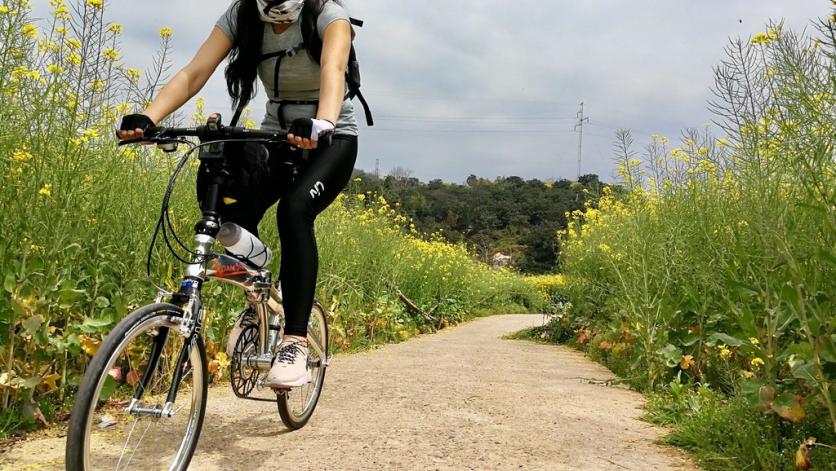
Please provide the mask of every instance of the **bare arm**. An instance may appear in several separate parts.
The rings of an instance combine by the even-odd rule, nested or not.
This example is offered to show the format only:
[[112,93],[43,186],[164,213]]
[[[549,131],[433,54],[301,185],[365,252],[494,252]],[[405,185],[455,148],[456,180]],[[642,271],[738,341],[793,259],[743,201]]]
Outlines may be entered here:
[[[226,35],[216,25],[207,39],[202,45],[188,65],[178,72],[162,89],[153,101],[144,112],[153,122],[158,123],[178,109],[201,90],[217,67],[228,54],[232,47],[232,43]],[[134,139],[144,136],[141,130],[133,131],[120,131],[118,136],[122,139]]]
[[327,120],[336,123],[342,109],[345,98],[345,77],[351,44],[351,34],[350,23],[346,20],[339,20],[334,22],[326,28],[323,38],[323,47],[321,59],[321,71],[320,100],[317,118]]
[[[327,120],[335,124],[339,118],[345,98],[345,77],[351,45],[351,28],[348,20],[336,20],[325,29],[323,37],[323,48],[320,62],[321,70],[320,92],[317,119]],[[290,142],[304,149],[317,148],[317,142],[290,135],[288,137]]]

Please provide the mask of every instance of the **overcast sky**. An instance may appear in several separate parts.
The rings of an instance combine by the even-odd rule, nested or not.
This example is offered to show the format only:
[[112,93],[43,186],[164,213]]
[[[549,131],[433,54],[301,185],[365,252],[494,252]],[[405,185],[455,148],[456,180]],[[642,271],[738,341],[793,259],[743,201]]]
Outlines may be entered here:
[[[681,128],[702,126],[712,118],[706,109],[713,66],[723,58],[723,48],[729,37],[747,36],[762,30],[769,19],[783,19],[796,30],[830,11],[831,0],[432,0],[345,0],[351,14],[367,22],[358,33],[357,46],[363,71],[364,90],[378,122],[374,128],[362,128],[358,168],[373,170],[378,158],[383,175],[395,167],[409,168],[417,178],[462,182],[470,173],[489,178],[516,175],[526,178],[576,178],[578,135],[572,131],[581,100],[591,121],[585,133],[583,173],[596,173],[610,181],[613,173],[610,150],[616,128],[630,127],[641,144],[652,132],[677,137]],[[218,16],[229,6],[231,0],[113,0],[107,4],[106,19],[123,24],[123,60],[130,66],[148,66],[159,39],[157,30],[164,25],[174,29],[175,68],[183,66],[208,34]],[[220,111],[231,118],[221,68],[200,94],[207,99],[207,111]],[[48,12],[47,0],[33,0],[37,12]],[[263,97],[253,107],[263,115]]]

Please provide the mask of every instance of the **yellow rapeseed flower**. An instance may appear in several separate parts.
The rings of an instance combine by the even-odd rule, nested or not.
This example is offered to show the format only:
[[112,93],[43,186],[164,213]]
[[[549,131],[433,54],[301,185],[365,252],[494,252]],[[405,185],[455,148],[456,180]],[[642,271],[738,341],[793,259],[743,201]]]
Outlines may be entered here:
[[47,67],[47,71],[53,74],[57,75],[62,73],[64,69],[60,66],[56,64],[52,64]]
[[365,201],[366,197],[366,195],[364,194],[358,194],[357,197],[358,200],[361,201]]
[[758,357],[757,357],[753,359],[752,359],[750,363],[752,367],[757,368],[764,365],[765,364],[764,360]]
[[173,34],[173,30],[169,27],[162,27],[159,32],[161,39],[167,39],[171,38]]
[[772,39],[768,33],[764,32],[757,33],[752,39],[750,43],[757,45],[761,44],[763,45],[767,45],[771,43]]
[[731,355],[731,351],[724,345],[723,344],[720,348],[720,354],[721,358],[726,359],[728,359]]
[[667,137],[662,135],[653,134],[651,137],[653,141],[662,145],[666,145],[669,141]]
[[29,23],[25,23],[21,28],[21,31],[23,35],[27,36],[33,39],[37,37],[37,28],[33,25]]
[[57,6],[53,11],[53,15],[54,15],[56,19],[63,20],[70,20],[69,9],[66,5],[62,3]]
[[127,75],[129,80],[134,83],[138,82],[141,77],[141,71],[135,68],[128,68]]
[[102,53],[105,58],[110,61],[114,62],[118,60],[119,56],[119,55],[118,51],[112,48],[107,48],[109,49],[105,49]]
[[70,38],[66,40],[66,44],[68,48],[74,51],[80,49],[81,45],[80,41],[76,38]]
[[684,151],[680,148],[675,148],[670,152],[670,156],[672,157],[680,160],[687,163],[690,161],[690,156]]
[[751,337],[750,339],[749,337],[749,341],[752,345],[756,346],[760,344],[759,340],[757,338]]
[[72,64],[79,65],[82,63],[82,58],[80,55],[76,54],[69,54],[68,59]]
[[9,9],[7,6],[0,6],[0,14],[5,14],[9,13],[10,10]]
[[86,0],[86,5],[93,7],[101,11],[104,7],[103,0]]
[[121,33],[123,30],[123,26],[120,24],[114,23],[109,25],[109,31],[114,33],[117,34]]
[[18,149],[13,152],[12,156],[12,160],[19,162],[26,162],[32,159],[32,154],[26,149]]
[[50,197],[51,195],[52,184],[46,184],[38,191],[38,195],[41,196],[46,197]]

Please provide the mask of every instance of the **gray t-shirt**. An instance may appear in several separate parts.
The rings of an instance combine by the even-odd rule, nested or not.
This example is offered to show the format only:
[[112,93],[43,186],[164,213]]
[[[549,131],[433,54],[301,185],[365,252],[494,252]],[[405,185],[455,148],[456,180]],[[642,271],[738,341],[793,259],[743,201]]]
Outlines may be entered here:
[[[269,130],[280,130],[279,105],[275,100],[315,100],[319,99],[320,83],[320,67],[303,48],[296,54],[282,59],[279,81],[279,98],[275,94],[274,78],[277,58],[272,58],[262,61],[258,68],[258,75],[269,99],[261,128]],[[281,34],[276,34],[270,24],[264,23],[262,54],[267,54],[295,49],[303,42],[301,22],[297,21]],[[349,18],[344,8],[333,1],[327,1],[318,17],[317,26],[318,33],[322,38],[327,27],[335,21]],[[336,134],[358,136],[358,127],[354,112],[353,104],[346,99],[336,125]],[[316,117],[317,105],[293,105],[287,104],[282,108],[286,126],[290,125],[295,119]],[[234,43],[236,35],[238,3],[236,0],[220,18],[216,24]]]

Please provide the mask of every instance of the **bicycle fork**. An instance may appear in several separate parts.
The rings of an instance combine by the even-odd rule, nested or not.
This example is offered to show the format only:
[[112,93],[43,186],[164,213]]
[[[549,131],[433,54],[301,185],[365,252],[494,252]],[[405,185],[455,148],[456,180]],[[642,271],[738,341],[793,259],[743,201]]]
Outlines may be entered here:
[[[171,295],[173,303],[186,304],[176,332],[185,339],[178,356],[177,365],[172,374],[172,379],[164,406],[142,407],[141,400],[158,366],[166,342],[171,332],[171,327],[160,328],[152,347],[147,368],[126,411],[136,417],[171,418],[178,412],[174,409],[180,384],[191,371],[192,367],[190,360],[191,352],[201,334],[203,311],[200,294],[201,282],[204,278],[206,269],[203,263],[188,264],[186,276],[179,292]],[[214,242],[214,238],[208,235],[200,234],[195,236],[197,248],[195,252],[199,257],[208,254]]]

